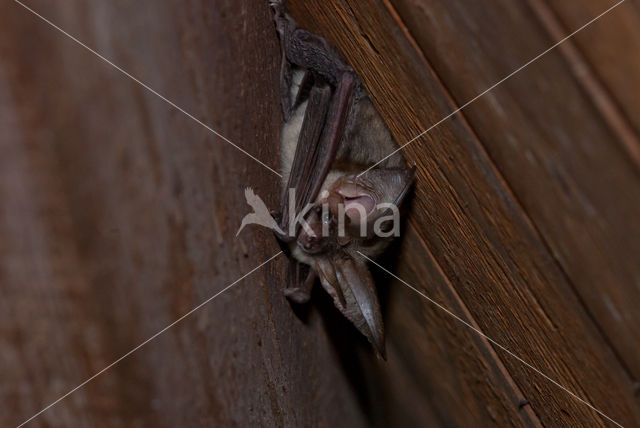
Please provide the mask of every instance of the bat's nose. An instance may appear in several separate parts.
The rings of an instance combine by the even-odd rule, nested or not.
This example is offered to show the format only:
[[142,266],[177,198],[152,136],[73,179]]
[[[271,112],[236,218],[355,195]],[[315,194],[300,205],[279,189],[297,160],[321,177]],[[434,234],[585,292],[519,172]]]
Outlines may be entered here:
[[306,235],[301,239],[300,243],[305,250],[311,250],[315,247],[318,242],[318,238],[308,235],[304,234]]
[[322,250],[323,244],[323,238],[320,236],[312,236],[306,233],[302,233],[298,238],[298,246],[305,252],[309,254],[314,254]]

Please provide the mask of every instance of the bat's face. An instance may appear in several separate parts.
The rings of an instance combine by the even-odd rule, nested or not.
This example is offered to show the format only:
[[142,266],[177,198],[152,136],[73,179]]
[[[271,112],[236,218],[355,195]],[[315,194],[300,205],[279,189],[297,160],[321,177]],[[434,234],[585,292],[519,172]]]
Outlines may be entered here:
[[304,252],[310,255],[318,254],[346,247],[352,243],[367,239],[375,238],[375,233],[374,223],[388,211],[389,205],[399,206],[402,201],[412,181],[414,173],[414,169],[404,169],[400,170],[373,170],[359,177],[355,175],[345,175],[336,180],[327,190],[322,192],[312,208],[306,218],[308,229],[301,229],[297,239],[298,245]]

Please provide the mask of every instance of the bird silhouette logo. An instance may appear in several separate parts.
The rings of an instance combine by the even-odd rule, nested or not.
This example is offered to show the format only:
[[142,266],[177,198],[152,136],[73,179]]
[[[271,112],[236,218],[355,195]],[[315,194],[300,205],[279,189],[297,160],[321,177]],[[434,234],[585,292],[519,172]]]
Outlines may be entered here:
[[245,197],[248,204],[253,208],[254,212],[245,215],[236,234],[237,237],[244,227],[249,224],[257,224],[271,229],[283,235],[283,232],[278,225],[276,221],[272,216],[266,205],[260,197],[255,194],[252,188],[248,187],[245,190]]

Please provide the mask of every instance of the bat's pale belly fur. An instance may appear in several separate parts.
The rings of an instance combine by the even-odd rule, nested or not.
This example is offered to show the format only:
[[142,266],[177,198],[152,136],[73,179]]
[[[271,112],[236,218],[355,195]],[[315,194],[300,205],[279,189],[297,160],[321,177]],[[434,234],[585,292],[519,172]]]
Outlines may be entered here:
[[[299,135],[303,124],[304,116],[308,102],[304,100],[294,111],[288,121],[284,123],[281,134],[281,166],[283,177],[283,187],[287,184],[294,157]],[[304,72],[301,70],[295,70],[292,77],[292,83],[290,93],[291,106],[295,101]]]

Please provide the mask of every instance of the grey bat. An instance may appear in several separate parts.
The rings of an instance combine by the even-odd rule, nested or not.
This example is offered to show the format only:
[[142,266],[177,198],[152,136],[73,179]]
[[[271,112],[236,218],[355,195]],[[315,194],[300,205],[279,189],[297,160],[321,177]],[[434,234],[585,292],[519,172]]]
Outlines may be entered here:
[[[281,46],[281,97],[284,120],[281,137],[282,167],[284,188],[280,211],[274,214],[284,232],[290,230],[291,220],[300,214],[308,226],[293,224],[292,233],[275,233],[290,257],[289,284],[284,293],[294,303],[307,303],[316,278],[333,299],[335,305],[371,343],[380,356],[385,357],[384,327],[375,285],[364,258],[358,252],[373,258],[381,254],[392,238],[371,233],[371,226],[389,214],[388,204],[400,205],[413,182],[414,168],[408,168],[403,158],[397,154],[363,174],[359,174],[397,148],[391,133],[370,99],[359,78],[322,37],[299,28],[286,11],[282,1],[270,1]],[[289,203],[291,188],[296,188],[294,204]],[[342,235],[338,226],[341,217],[346,224]],[[362,226],[367,226],[365,235],[361,233]]]

